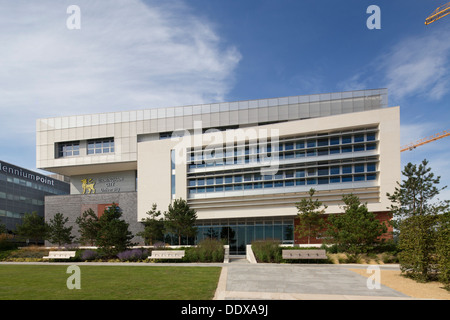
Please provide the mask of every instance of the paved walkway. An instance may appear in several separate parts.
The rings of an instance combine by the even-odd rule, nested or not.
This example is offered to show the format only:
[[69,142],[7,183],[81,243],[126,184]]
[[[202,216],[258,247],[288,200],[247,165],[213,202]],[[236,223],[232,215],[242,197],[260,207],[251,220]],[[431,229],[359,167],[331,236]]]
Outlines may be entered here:
[[[408,296],[383,285],[378,288],[368,289],[368,279],[348,269],[351,268],[367,268],[367,265],[355,265],[293,264],[252,264],[235,262],[223,266],[214,300],[243,299],[253,299],[300,300],[380,300],[413,299]],[[382,268],[398,270],[398,266],[378,266]]]

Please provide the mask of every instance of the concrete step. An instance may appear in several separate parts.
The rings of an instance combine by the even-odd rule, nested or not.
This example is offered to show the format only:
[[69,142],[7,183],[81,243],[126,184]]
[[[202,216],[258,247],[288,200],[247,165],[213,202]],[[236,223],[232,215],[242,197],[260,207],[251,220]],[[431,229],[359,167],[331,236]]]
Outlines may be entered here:
[[229,258],[229,263],[249,263],[245,255],[230,255]]

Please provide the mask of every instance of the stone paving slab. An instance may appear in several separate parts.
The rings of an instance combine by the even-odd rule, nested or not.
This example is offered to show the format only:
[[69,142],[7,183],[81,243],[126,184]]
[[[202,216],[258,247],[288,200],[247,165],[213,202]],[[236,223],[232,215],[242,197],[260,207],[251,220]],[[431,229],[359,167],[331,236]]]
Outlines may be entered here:
[[411,297],[383,285],[378,289],[369,289],[367,283],[368,279],[354,272],[350,271],[348,267],[332,265],[304,265],[236,264],[223,267],[215,299],[219,300],[234,299],[275,299],[288,300],[292,299],[303,300],[316,299],[349,300],[357,300],[380,299],[386,300],[401,299],[411,299]]

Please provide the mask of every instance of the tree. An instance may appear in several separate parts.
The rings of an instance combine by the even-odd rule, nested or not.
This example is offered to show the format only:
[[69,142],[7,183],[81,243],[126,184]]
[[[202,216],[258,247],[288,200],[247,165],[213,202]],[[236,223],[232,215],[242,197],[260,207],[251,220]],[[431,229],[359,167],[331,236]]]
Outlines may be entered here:
[[49,228],[48,224],[45,221],[44,217],[38,215],[36,211],[31,214],[27,213],[26,212],[22,220],[22,225],[17,225],[16,230],[19,235],[29,239],[33,240],[37,246],[39,240],[43,240],[46,238]]
[[97,238],[100,226],[98,217],[90,207],[88,210],[84,211],[80,217],[77,217],[76,222],[79,227],[80,236],[79,241],[84,244],[89,244],[93,247]]
[[401,271],[412,278],[423,281],[426,281],[430,279],[430,275],[436,264],[435,246],[436,238],[435,225],[436,227],[436,216],[429,215],[423,216],[418,215],[414,216],[411,216],[400,221],[399,246],[400,251],[398,255]]
[[52,243],[57,243],[59,247],[63,244],[71,244],[74,237],[71,234],[73,226],[65,227],[65,225],[69,219],[64,217],[62,213],[56,213],[52,220],[50,219],[49,227],[49,231],[47,237]]
[[313,197],[315,193],[315,189],[311,188],[309,192],[309,198],[304,198],[299,202],[295,204],[298,210],[298,216],[299,222],[296,228],[296,232],[300,238],[307,237],[308,239],[308,244],[310,244],[311,236],[315,238],[324,227],[324,223],[323,216],[327,207],[327,206],[322,204],[322,202],[317,199],[313,200]]
[[96,242],[100,250],[107,256],[113,256],[120,252],[125,250],[132,245],[131,240],[133,237],[130,231],[128,230],[129,224],[122,220],[121,221],[122,211],[116,204],[112,204],[109,208],[106,208],[103,214],[99,219],[99,233],[98,231]]
[[399,233],[399,261],[401,270],[413,278],[419,279],[423,281],[429,280],[434,274],[437,268],[445,279],[448,266],[448,248],[447,244],[449,241],[445,218],[450,206],[449,200],[441,201],[435,198],[446,186],[439,188],[440,178],[432,173],[426,159],[418,166],[408,162],[401,174],[406,177],[401,184],[397,182],[398,186],[393,194],[386,194],[392,202],[391,209],[395,218],[394,226]]
[[162,217],[159,217],[162,215],[161,211],[157,210],[157,205],[153,204],[151,210],[146,213],[149,217],[141,220],[144,225],[144,231],[137,233],[137,235],[143,237],[147,244],[152,245],[155,240],[163,239],[164,233],[164,222]]
[[378,239],[383,233],[387,232],[387,228],[385,224],[379,221],[372,212],[369,212],[366,204],[361,204],[357,196],[351,194],[342,196],[345,204],[343,214],[329,215],[328,220],[329,226],[326,233],[330,241],[336,244],[342,249],[355,258],[360,254],[371,250]]
[[437,228],[436,245],[437,267],[439,271],[439,280],[444,283],[447,288],[450,289],[450,211],[446,211],[446,212],[439,216],[438,226]]
[[399,219],[411,216],[433,214],[437,211],[441,211],[443,206],[448,206],[448,203],[444,202],[437,202],[431,203],[432,199],[439,194],[440,191],[446,188],[446,186],[440,189],[436,186],[440,183],[440,176],[435,177],[428,166],[428,162],[425,158],[419,166],[408,162],[401,174],[407,178],[401,183],[397,182],[398,187],[396,187],[393,194],[387,193],[388,198],[392,203],[390,208],[393,215]]
[[195,223],[197,218],[196,211],[188,206],[187,201],[181,199],[175,199],[173,203],[169,205],[168,210],[165,214],[165,224],[167,231],[174,233],[178,236],[178,242],[181,246],[181,236],[193,236],[196,234],[197,228],[195,227]]

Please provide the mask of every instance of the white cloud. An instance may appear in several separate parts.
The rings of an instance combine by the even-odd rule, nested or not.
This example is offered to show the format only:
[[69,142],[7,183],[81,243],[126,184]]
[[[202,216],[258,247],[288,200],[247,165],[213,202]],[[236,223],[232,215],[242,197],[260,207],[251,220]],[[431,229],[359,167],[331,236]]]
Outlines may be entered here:
[[358,70],[350,77],[338,85],[343,90],[355,90],[374,87],[383,87],[388,88],[390,97],[397,102],[407,98],[420,96],[432,100],[439,100],[450,93],[450,41],[448,41],[448,30],[441,29],[433,32],[427,32],[419,36],[413,36],[398,41],[398,43],[387,48],[384,53],[375,58],[372,63],[364,66]]
[[[241,57],[238,51],[232,46],[226,46],[207,19],[196,16],[182,1],[151,1],[127,0],[99,1],[78,0],[74,2],[54,0],[36,1],[0,1],[0,42],[2,46],[0,53],[0,106],[2,122],[0,129],[0,142],[2,146],[14,136],[19,144],[30,144],[30,135],[34,135],[35,118],[73,114],[94,113],[121,110],[182,105],[223,100],[233,84],[233,75]],[[67,15],[66,10],[70,4],[77,4],[81,10],[81,30],[69,30],[66,26]]]
[[387,86],[392,94],[400,98],[417,95],[422,95],[433,100],[439,100],[446,94],[450,92],[449,64],[450,60],[450,43],[448,40],[448,32],[435,32],[419,37],[407,38],[396,45],[382,57],[379,68],[384,71],[385,77],[387,81]]

